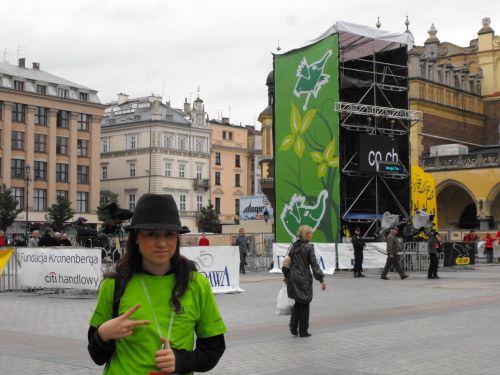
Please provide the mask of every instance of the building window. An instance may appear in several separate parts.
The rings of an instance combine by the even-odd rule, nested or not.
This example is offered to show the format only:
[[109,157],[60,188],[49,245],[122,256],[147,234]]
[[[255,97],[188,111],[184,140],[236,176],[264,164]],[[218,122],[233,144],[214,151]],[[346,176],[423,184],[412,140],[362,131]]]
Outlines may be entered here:
[[136,194],[129,194],[128,197],[128,209],[132,211],[134,211],[136,206]]
[[47,207],[47,190],[45,189],[33,189],[33,210],[36,211],[46,211]]
[[221,172],[215,172],[215,185],[221,185]]
[[184,164],[179,164],[179,176],[180,178],[184,178],[185,176],[186,169],[186,165]]
[[129,136],[129,149],[133,149],[137,148],[137,136],[134,134],[130,135]]
[[79,97],[81,101],[83,101],[87,102],[88,100],[88,94],[86,93],[79,93]]
[[179,210],[184,211],[186,211],[186,206],[187,196],[184,194],[180,194],[179,197],[180,204],[179,206]]
[[215,164],[217,165],[221,165],[221,156],[220,152],[216,152],[215,155]]
[[236,187],[240,187],[241,186],[240,181],[240,174],[235,174],[235,185]]
[[77,142],[77,156],[87,157],[88,155],[88,153],[89,141],[84,139],[78,139]]
[[235,199],[235,215],[240,215],[240,199]]
[[172,163],[168,162],[166,162],[165,165],[165,176],[167,177],[171,177],[172,173]]
[[56,197],[59,196],[61,196],[67,199],[69,199],[69,192],[66,190],[56,190]]
[[136,164],[134,163],[129,163],[129,177],[135,177],[136,175]]
[[233,136],[233,133],[231,132],[223,131],[223,139],[232,140]]
[[0,120],[4,119],[3,118],[3,103],[4,102],[0,101]]
[[35,161],[34,164],[33,172],[34,180],[47,180],[47,162],[39,161]]
[[215,210],[217,214],[220,214],[221,212],[221,198],[217,197],[215,199]]
[[241,166],[241,159],[240,155],[235,155],[235,166],[236,168],[240,168]]
[[14,81],[14,88],[15,90],[24,91],[24,82],[20,81]]
[[255,169],[255,160],[252,156],[251,161],[251,170],[254,171]]
[[104,165],[106,166],[101,166],[101,180],[106,180],[108,177],[108,166]]
[[101,141],[101,152],[104,153],[109,151],[109,139],[107,138],[102,138]]
[[21,159],[11,159],[11,178],[24,178],[25,174],[25,161]]
[[11,134],[11,149],[16,150],[24,150],[25,134],[24,132],[18,131],[12,131]]
[[197,168],[197,179],[201,180],[203,175],[203,166],[201,165],[197,165],[196,170]]
[[42,94],[45,95],[46,93],[46,86],[44,85],[37,85],[39,84],[36,85],[37,91],[38,94]]
[[89,182],[89,166],[78,165],[77,168],[77,183],[81,183],[88,184]]
[[164,133],[163,136],[163,146],[167,148],[173,148],[173,136],[170,134]]
[[59,182],[69,182],[69,166],[68,164],[60,163],[56,163],[56,181]]
[[181,150],[186,150],[186,147],[187,141],[185,137],[179,137],[178,140],[178,149]]
[[46,108],[40,107],[36,107],[35,110],[35,125],[45,125],[45,127],[48,123],[48,109]]
[[24,192],[24,188],[16,187],[11,187],[11,194],[15,199],[18,203],[17,204],[16,209],[19,209],[24,207],[24,196],[25,196]]
[[78,130],[85,131],[89,131],[90,127],[90,122],[91,116],[87,114],[78,114],[77,127]]
[[77,212],[83,213],[88,212],[89,202],[89,193],[87,192],[77,192]]
[[199,195],[198,194],[196,198],[197,200],[196,207],[197,211],[201,211],[201,210],[203,207],[203,196]]
[[23,104],[14,103],[12,109],[12,113],[11,120],[14,122],[20,122],[24,123],[25,122],[25,118],[26,106]]
[[56,139],[56,154],[64,155],[68,155],[69,143],[69,139],[66,137],[61,137],[57,136]]
[[204,152],[204,141],[202,139],[198,139],[196,142],[196,152]]
[[67,98],[68,96],[68,90],[64,89],[60,89],[62,88],[58,89],[58,96],[62,98]]
[[70,112],[66,111],[59,111],[57,114],[56,124],[57,128],[65,128],[69,129],[69,126]]

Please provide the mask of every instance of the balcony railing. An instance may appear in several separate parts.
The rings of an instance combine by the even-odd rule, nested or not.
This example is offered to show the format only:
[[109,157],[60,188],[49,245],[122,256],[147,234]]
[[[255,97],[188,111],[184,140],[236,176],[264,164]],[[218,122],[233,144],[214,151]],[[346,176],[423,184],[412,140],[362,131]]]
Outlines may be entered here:
[[209,179],[203,179],[195,178],[194,181],[193,186],[195,190],[200,188],[204,188],[206,191],[209,187]]
[[487,168],[491,168],[500,167],[500,153],[496,152],[484,152],[482,153],[467,154],[461,155],[433,156],[425,156],[420,158],[420,166],[426,171],[458,170],[464,169]]

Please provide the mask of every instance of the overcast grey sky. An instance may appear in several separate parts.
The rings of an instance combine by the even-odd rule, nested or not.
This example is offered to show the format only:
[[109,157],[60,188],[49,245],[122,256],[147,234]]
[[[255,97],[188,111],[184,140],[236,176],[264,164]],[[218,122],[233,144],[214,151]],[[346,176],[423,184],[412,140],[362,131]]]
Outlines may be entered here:
[[484,17],[492,18],[491,27],[500,34],[500,0],[353,0],[349,1],[329,0],[141,0],[1,0],[2,15],[0,20],[1,50],[8,62],[17,65],[17,51],[19,45],[29,67],[34,62],[40,63],[42,70],[97,90],[103,104],[116,99],[116,95],[121,92],[137,97],[153,94],[162,95],[176,108],[181,108],[185,98],[195,100],[198,87],[210,118],[230,117],[231,123],[260,126],[256,118],[267,105],[266,77],[272,68],[272,53],[279,43],[286,50],[318,36],[338,20],[374,26],[379,15],[383,29],[395,32],[404,32],[405,16],[409,16],[410,28],[418,45],[423,45],[432,22],[437,27],[439,40],[467,47],[471,39],[476,38]]

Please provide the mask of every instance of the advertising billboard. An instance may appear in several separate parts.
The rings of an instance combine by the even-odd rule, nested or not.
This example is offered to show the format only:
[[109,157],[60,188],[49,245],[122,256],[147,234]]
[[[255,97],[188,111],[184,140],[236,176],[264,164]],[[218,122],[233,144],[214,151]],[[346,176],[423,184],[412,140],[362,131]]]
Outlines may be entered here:
[[274,60],[275,76],[275,178],[276,204],[276,242],[288,243],[296,238],[298,228],[303,224],[312,227],[314,234],[314,242],[325,243],[338,242],[340,237],[339,222],[339,117],[334,104],[339,100],[338,79],[338,34],[334,34],[306,47],[275,56]]
[[270,220],[274,219],[274,212],[272,207],[269,201],[266,196],[249,196],[245,197],[240,197],[240,211],[239,215],[241,220],[264,220],[264,214],[267,210]]
[[359,158],[359,170],[363,172],[375,172],[381,170],[377,170],[377,165],[385,162],[394,163],[399,163],[399,146],[398,139],[394,137],[388,137],[364,135],[360,135]]

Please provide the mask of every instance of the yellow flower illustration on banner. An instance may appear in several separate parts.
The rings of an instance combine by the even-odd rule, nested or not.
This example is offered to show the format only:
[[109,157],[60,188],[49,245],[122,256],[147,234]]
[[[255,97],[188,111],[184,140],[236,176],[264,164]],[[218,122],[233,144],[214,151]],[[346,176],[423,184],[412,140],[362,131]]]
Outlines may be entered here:
[[285,137],[280,146],[279,151],[285,151],[289,149],[294,144],[294,150],[297,156],[301,159],[305,148],[305,143],[301,136],[306,132],[311,123],[313,118],[317,111],[316,109],[309,110],[304,116],[303,120],[300,113],[292,101],[291,106],[292,106],[291,119],[291,128],[292,134]]
[[325,150],[322,156],[320,152],[311,152],[310,154],[314,162],[318,163],[318,177],[319,179],[326,175],[327,167],[338,167],[339,163],[339,157],[334,157],[335,153],[335,137],[328,145]]

